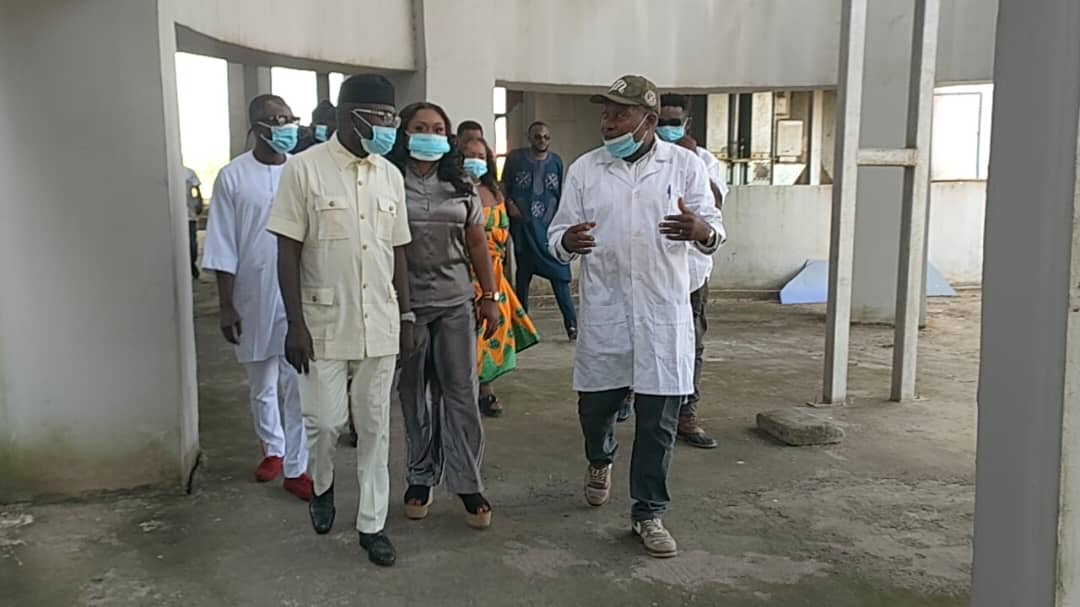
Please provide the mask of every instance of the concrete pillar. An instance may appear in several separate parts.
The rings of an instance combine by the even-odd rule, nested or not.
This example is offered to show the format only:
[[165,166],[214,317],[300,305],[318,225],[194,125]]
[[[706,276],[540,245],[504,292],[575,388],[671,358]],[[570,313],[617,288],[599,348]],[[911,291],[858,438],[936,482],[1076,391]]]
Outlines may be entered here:
[[977,475],[972,606],[1074,607],[1080,604],[1080,182],[1080,38],[1080,2],[1056,0],[1000,0],[996,35],[994,119],[986,212],[978,434]]
[[441,105],[447,112],[455,126],[463,120],[474,120],[483,125],[485,132],[492,132],[494,125],[492,90],[495,85],[495,69],[496,53],[477,53],[469,44],[462,44],[462,37],[446,34],[457,31],[490,31],[494,26],[492,16],[496,13],[494,0],[413,0],[413,8],[417,66],[416,73],[390,78],[395,84],[400,105],[417,100],[427,100]]
[[[316,77],[317,97],[317,101],[330,100],[330,90],[329,73],[325,72],[317,72]],[[336,100],[332,100],[336,105]]]
[[250,145],[250,141],[248,137],[248,105],[255,96],[271,92],[271,71],[269,67],[232,63],[228,63],[228,89],[230,132],[230,154],[234,157],[246,151]]
[[[5,185],[4,221],[0,223],[0,258],[19,262],[0,264],[0,406],[0,503],[47,494],[159,484],[180,487],[198,456],[196,385],[192,302],[176,102],[174,23],[168,11],[155,2],[119,0],[103,3],[40,0],[36,2],[0,3],[0,115],[16,145],[0,145],[0,179]],[[55,159],[60,152],[74,160],[57,171]],[[89,119],[80,109],[93,108]]]
[[816,90],[812,92],[810,130],[810,138],[808,164],[809,185],[821,185],[822,168],[824,108],[824,91]]
[[[852,321],[893,323],[895,314],[901,201],[903,193],[903,171],[895,168],[863,167],[859,171],[855,228]],[[868,6],[860,148],[901,148],[905,147],[909,87],[914,3],[891,0],[870,0]]]

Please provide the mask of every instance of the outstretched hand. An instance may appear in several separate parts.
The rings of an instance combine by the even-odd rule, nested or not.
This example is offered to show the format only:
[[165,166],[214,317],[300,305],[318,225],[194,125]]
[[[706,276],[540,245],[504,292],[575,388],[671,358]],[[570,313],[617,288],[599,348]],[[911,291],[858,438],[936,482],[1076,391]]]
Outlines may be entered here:
[[705,242],[712,236],[712,230],[708,223],[703,220],[686,206],[684,201],[680,196],[678,203],[679,214],[665,216],[664,221],[659,224],[661,233],[669,239],[674,241]]
[[562,238],[562,245],[569,252],[580,255],[588,255],[596,245],[595,239],[590,232],[597,225],[592,222],[588,222],[575,225],[568,229],[564,234]]

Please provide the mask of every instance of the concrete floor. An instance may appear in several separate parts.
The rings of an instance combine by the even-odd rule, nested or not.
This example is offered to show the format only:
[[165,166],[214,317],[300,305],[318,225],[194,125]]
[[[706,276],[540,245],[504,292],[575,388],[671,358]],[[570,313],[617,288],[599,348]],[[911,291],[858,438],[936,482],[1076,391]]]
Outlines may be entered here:
[[[853,332],[852,405],[834,412],[849,434],[843,445],[825,448],[783,448],[751,429],[757,411],[811,401],[820,387],[824,326],[820,308],[790,308],[762,302],[715,301],[708,344],[702,416],[721,447],[709,452],[678,446],[671,474],[674,509],[665,520],[680,543],[681,556],[668,562],[648,559],[628,531],[627,458],[616,464],[614,499],[601,510],[587,507],[581,495],[584,465],[570,377],[572,347],[561,336],[557,315],[548,309],[534,314],[549,340],[524,354],[521,369],[497,383],[508,414],[489,423],[485,472],[496,514],[494,527],[481,533],[465,527],[458,502],[440,491],[428,521],[405,521],[399,503],[402,492],[400,415],[395,415],[392,451],[393,496],[388,531],[401,553],[397,568],[377,570],[358,549],[352,525],[356,500],[355,483],[338,483],[339,519],[331,536],[317,536],[311,531],[305,506],[275,484],[258,485],[251,478],[260,453],[251,430],[242,374],[217,332],[211,283],[204,277],[197,294],[202,443],[207,459],[192,496],[149,490],[48,503],[0,506],[0,585],[3,605],[440,605],[611,605],[966,606],[972,529],[979,298],[973,294],[931,303],[931,323],[921,339],[920,401],[901,404],[887,403],[892,331],[881,327],[856,327]],[[352,479],[351,451],[342,448],[338,457],[343,479]],[[619,430],[627,456],[631,425]]]

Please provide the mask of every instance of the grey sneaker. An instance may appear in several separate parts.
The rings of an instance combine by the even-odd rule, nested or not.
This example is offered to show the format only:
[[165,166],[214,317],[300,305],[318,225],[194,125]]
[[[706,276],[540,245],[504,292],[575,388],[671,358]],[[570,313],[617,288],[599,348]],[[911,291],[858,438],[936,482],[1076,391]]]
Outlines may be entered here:
[[585,496],[587,501],[591,506],[598,507],[603,505],[609,500],[611,484],[610,475],[612,464],[599,467],[595,467],[590,464],[588,468],[587,476],[585,486]]
[[640,537],[647,553],[651,556],[657,558],[669,558],[678,555],[677,544],[669,532],[664,527],[662,521],[658,518],[633,522],[633,532]]

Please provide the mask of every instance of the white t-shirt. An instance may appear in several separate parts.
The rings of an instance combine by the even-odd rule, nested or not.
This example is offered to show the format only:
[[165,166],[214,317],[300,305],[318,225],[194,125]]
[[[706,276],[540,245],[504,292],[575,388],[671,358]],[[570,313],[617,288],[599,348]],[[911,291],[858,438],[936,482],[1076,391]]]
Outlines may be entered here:
[[[688,263],[690,274],[691,292],[696,291],[704,286],[713,269],[713,260],[711,255],[704,254],[695,248],[691,248]],[[721,165],[715,156],[705,148],[699,146],[696,151],[699,158],[704,162],[709,179],[719,190],[723,199],[727,199],[728,187],[721,173]]]
[[185,184],[185,197],[187,208],[189,221],[193,221],[197,220],[197,207],[199,203],[199,199],[192,195],[194,188],[201,186],[201,182],[195,172],[191,169],[187,167],[183,167]]

